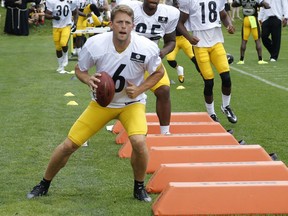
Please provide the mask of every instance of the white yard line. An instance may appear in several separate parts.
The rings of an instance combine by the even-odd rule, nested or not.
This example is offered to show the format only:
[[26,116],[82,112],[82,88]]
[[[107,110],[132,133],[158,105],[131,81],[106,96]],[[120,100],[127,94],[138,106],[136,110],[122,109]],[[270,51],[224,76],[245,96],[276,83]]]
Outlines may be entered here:
[[288,91],[288,88],[277,84],[270,81],[264,79],[258,76],[251,74],[240,69],[236,68],[232,66],[229,67],[236,71],[242,74],[255,78],[255,79],[265,83],[269,85],[283,90]]

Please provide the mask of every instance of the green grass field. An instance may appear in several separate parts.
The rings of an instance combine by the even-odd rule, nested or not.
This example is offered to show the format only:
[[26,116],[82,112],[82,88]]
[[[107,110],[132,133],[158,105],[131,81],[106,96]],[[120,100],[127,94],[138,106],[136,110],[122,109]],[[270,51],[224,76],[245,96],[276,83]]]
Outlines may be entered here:
[[[29,37],[3,35],[5,10],[0,7],[0,69],[0,118],[1,126],[0,165],[1,169],[0,180],[0,216],[15,215],[19,216],[42,215],[90,215],[117,216],[152,215],[151,207],[152,203],[143,203],[132,199],[133,183],[133,178],[129,159],[120,159],[117,155],[120,146],[115,144],[115,135],[103,129],[90,140],[89,147],[83,147],[73,155],[67,165],[56,177],[53,181],[48,196],[33,200],[26,200],[26,194],[43,176],[47,163],[54,148],[65,138],[71,125],[88,104],[90,97],[88,88],[70,75],[61,75],[56,72],[57,64],[51,32],[51,26],[49,22],[39,28],[32,27]],[[231,64],[231,72],[233,88],[231,105],[238,117],[238,123],[234,125],[230,124],[220,110],[221,99],[219,75],[216,75],[214,91],[215,97],[215,108],[223,126],[227,129],[233,129],[237,140],[243,139],[249,144],[260,144],[268,153],[276,152],[280,160],[288,164],[288,144],[286,136],[287,131],[288,83],[287,63],[288,49],[288,29],[284,28],[282,36],[282,45],[279,61],[265,65],[258,65],[255,44],[250,36],[245,58],[245,65]],[[181,51],[178,57],[179,63],[185,67],[185,90],[176,90],[178,83],[176,73],[164,62],[171,78],[176,84],[171,85],[172,112],[201,112],[205,111],[203,95],[203,82],[190,61]],[[225,33],[225,45],[227,52],[233,54],[237,63],[239,56],[241,21],[236,21],[236,27],[237,31],[235,35],[229,35]],[[155,112],[155,97],[148,91],[147,112]],[[263,59],[268,61],[269,55],[263,46]],[[76,101],[79,106],[69,106],[65,105],[72,100]],[[68,70],[73,70],[76,61],[70,61]],[[63,97],[66,92],[72,92],[76,97]],[[152,195],[154,201],[158,195]]]

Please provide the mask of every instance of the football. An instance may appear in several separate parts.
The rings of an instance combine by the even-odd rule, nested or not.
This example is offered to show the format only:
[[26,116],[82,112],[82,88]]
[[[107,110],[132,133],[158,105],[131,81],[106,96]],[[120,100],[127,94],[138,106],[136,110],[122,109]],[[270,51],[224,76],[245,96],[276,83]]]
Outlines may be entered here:
[[96,100],[100,106],[105,107],[109,105],[113,98],[115,93],[115,85],[113,80],[110,75],[106,72],[100,72],[101,75],[102,76],[97,78],[101,81],[98,84],[97,82],[98,87],[96,90]]

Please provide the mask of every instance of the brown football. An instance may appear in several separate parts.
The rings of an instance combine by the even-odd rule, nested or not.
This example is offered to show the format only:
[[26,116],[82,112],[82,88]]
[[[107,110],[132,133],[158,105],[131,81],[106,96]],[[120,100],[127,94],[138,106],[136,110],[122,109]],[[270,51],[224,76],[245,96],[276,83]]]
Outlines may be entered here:
[[113,98],[115,93],[115,87],[114,82],[110,75],[106,72],[100,72],[101,75],[102,76],[97,78],[100,80],[100,83],[97,83],[98,87],[96,90],[96,100],[100,106],[105,107],[109,105]]

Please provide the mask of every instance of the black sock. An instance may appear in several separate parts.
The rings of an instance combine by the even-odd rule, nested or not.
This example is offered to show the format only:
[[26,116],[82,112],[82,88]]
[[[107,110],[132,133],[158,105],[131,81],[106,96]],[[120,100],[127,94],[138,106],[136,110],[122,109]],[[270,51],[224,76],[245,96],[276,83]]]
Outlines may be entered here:
[[46,188],[48,189],[50,186],[51,180],[47,180],[44,178],[43,178],[40,183],[42,185]]
[[140,181],[134,180],[134,190],[137,190],[145,188],[144,187],[144,181]]

